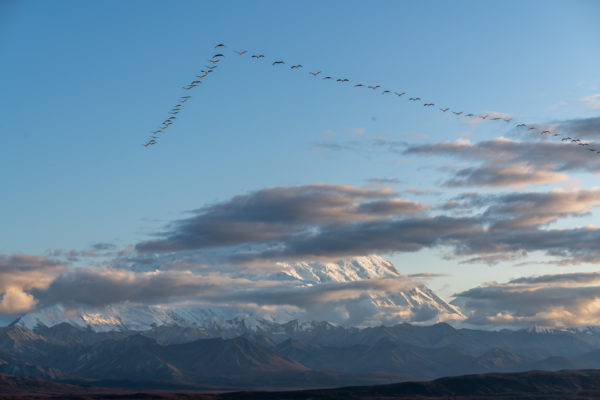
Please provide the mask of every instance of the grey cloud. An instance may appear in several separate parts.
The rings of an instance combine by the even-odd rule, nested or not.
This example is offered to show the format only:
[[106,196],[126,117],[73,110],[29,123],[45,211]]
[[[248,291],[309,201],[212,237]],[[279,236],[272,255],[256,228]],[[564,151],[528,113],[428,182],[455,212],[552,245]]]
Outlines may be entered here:
[[455,295],[456,299],[454,303],[461,306],[468,316],[467,323],[479,325],[505,325],[514,326],[535,324],[549,326],[565,326],[596,325],[600,324],[600,288],[597,284],[600,276],[598,272],[586,273],[547,275],[536,277],[525,277],[512,280],[507,283],[499,283],[493,282]]
[[400,183],[400,180],[396,178],[369,178],[365,180],[370,183],[381,184],[396,184]]
[[580,272],[576,273],[551,274],[538,276],[524,277],[511,280],[507,283],[512,284],[537,284],[544,283],[542,284],[567,283],[595,283],[600,282],[600,272]]
[[431,247],[451,242],[456,238],[462,235],[468,236],[483,233],[476,218],[456,218],[440,216],[427,218],[409,218],[400,220],[384,221],[373,221],[324,227],[316,232],[308,232],[297,235],[286,237],[281,246],[257,252],[239,253],[233,257],[233,261],[244,262],[259,259],[297,259],[308,258],[337,259],[354,255],[400,251],[405,252],[417,251],[425,247]]
[[414,213],[424,209],[419,203],[405,201],[396,197],[394,191],[385,188],[371,189],[350,186],[322,184],[296,187],[264,189],[250,194],[237,196],[229,201],[202,208],[196,211],[194,217],[175,222],[171,230],[160,235],[165,238],[139,243],[135,249],[141,252],[163,252],[255,243],[263,243],[298,233],[320,224],[346,224],[354,221],[378,219],[394,214]]
[[588,118],[574,119],[563,121],[558,122],[558,129],[566,131],[570,135],[574,137],[578,137],[584,139],[600,139],[600,117],[594,117]]
[[443,207],[447,209],[458,208],[464,209],[485,208],[484,217],[490,221],[492,229],[514,229],[544,225],[568,216],[580,216],[588,214],[592,208],[600,204],[600,188],[588,190],[572,190],[556,189],[546,193],[534,192],[519,192],[500,195],[480,195],[472,193],[456,197]]
[[186,271],[137,272],[94,267],[74,268],[58,276],[47,288],[33,291],[41,306],[46,306],[59,303],[68,306],[77,306],[81,305],[96,306],[125,302],[160,303],[173,299],[204,295],[221,292],[224,286],[233,285],[236,281],[223,277],[206,277]]
[[211,263],[211,258],[221,263],[254,265],[275,260],[293,260],[312,259],[331,260],[352,256],[380,253],[417,251],[424,248],[436,248],[450,250],[445,257],[460,258],[461,262],[493,264],[504,261],[515,261],[533,251],[541,251],[554,258],[553,262],[568,264],[594,262],[600,258],[600,230],[593,228],[547,229],[547,225],[561,218],[584,215],[600,203],[600,190],[556,190],[546,193],[514,193],[499,195],[486,195],[466,194],[454,199],[441,209],[453,215],[426,215],[422,204],[397,198],[389,189],[367,189],[342,186],[316,185],[293,188],[267,189],[202,209],[189,219],[177,222],[164,238],[138,244],[137,249],[147,256],[145,263],[151,265],[157,262],[156,253],[165,253],[161,258],[187,255],[192,261],[196,254],[202,254],[202,262]]
[[100,243],[96,243],[91,246],[92,249],[98,251],[104,251],[111,250],[115,250],[117,246],[111,243],[102,242]]

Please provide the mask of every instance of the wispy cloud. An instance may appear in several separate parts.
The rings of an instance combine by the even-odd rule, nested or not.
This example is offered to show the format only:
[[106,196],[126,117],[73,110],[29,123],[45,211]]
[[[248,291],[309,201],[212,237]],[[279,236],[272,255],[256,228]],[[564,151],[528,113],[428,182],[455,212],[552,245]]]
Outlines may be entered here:
[[593,110],[600,110],[600,94],[593,94],[584,97],[580,100],[586,103],[586,108]]
[[455,168],[451,170],[452,176],[444,185],[453,187],[462,186],[497,186],[522,187],[563,181],[568,179],[566,172],[573,171],[600,172],[600,157],[583,152],[580,146],[558,142],[523,142],[501,137],[492,140],[475,143],[462,139],[451,142],[441,142],[435,144],[412,146],[403,151],[408,155],[444,155],[466,160],[480,161],[479,165],[463,168]]

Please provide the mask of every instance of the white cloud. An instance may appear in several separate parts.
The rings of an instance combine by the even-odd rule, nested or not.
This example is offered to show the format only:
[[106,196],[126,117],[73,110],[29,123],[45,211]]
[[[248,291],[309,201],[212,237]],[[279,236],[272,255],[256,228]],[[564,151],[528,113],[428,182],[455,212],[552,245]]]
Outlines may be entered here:
[[586,108],[593,110],[600,110],[600,94],[593,94],[584,97],[580,100],[586,103]]

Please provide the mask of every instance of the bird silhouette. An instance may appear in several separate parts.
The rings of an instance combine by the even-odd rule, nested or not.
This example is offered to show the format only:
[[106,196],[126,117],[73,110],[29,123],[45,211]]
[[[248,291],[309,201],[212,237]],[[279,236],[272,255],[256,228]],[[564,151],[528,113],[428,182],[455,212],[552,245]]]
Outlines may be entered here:
[[303,68],[303,66],[299,64],[298,65],[294,65],[289,68],[293,69],[296,69]]
[[316,72],[308,72],[315,77],[316,77],[322,72],[320,71]]
[[275,61],[271,64],[273,65],[284,64],[284,62],[282,61]]
[[225,45],[221,43],[220,43],[216,45],[215,48],[224,47],[225,47]]
[[406,92],[399,93],[397,92],[393,92],[399,97],[400,97],[406,94]]
[[235,51],[238,55],[242,55],[246,53],[248,51],[246,50],[242,51]]
[[252,55],[251,58],[256,58],[258,61],[260,58],[264,58],[265,56],[261,54],[262,55]]

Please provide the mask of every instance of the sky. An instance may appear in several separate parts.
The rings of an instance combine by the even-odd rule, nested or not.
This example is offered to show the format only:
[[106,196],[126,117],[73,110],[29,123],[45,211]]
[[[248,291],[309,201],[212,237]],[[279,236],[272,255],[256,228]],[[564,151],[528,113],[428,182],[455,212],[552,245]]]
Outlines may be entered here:
[[[565,313],[567,308],[595,310],[600,231],[599,156],[569,141],[516,128],[517,121],[594,144],[600,134],[600,25],[600,4],[596,1],[411,2],[311,1],[202,2],[198,1],[4,1],[0,1],[0,128],[3,143],[0,147],[0,275],[0,311],[5,321],[42,305],[45,292],[78,274],[134,280],[143,278],[123,274],[123,268],[138,268],[151,256],[153,265],[168,269],[181,259],[219,271],[290,260],[327,260],[375,253],[390,259],[402,274],[435,273],[427,285],[446,298],[458,300],[477,311],[472,321],[562,320],[566,324],[595,324],[600,314]],[[193,96],[155,146],[143,146],[181,95]],[[540,307],[523,316],[499,294],[515,299],[514,293],[540,294]],[[213,74],[190,92],[183,89],[217,51],[226,55]],[[576,299],[576,305],[564,301],[564,293],[542,296],[548,282]],[[488,120],[451,115],[456,111],[491,116]],[[358,82],[382,87],[377,91],[352,87]],[[323,75],[350,79],[349,84],[323,80]],[[408,93],[404,97],[380,93],[384,89]],[[543,282],[518,281],[551,275]],[[256,61],[249,54],[265,54],[264,60]],[[410,102],[408,96],[420,96],[424,101]],[[283,66],[270,65],[274,60],[286,60]],[[490,121],[495,115],[511,121]]]

